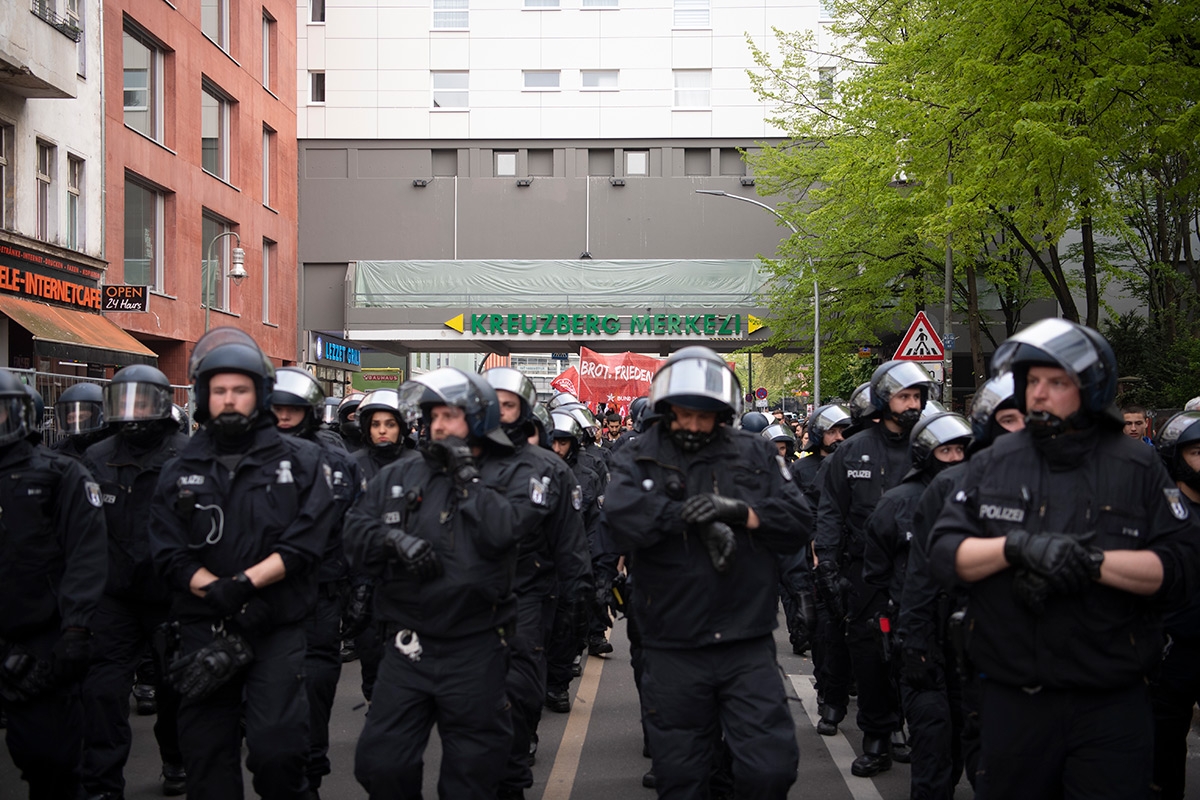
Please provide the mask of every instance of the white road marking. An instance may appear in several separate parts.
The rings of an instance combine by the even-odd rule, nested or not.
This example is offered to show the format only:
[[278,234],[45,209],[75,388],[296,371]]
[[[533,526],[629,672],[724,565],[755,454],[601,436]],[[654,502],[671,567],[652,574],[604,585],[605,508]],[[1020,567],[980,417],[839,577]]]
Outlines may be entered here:
[[553,765],[541,800],[570,800],[588,730],[591,714],[594,707],[605,659],[585,656],[584,669]]
[[[856,800],[883,800],[871,779],[853,776],[850,770],[850,764],[858,756],[839,728],[838,733],[833,737],[820,736],[839,771],[852,797]],[[788,676],[814,728],[819,720],[817,695],[810,677],[802,674],[793,674]]]

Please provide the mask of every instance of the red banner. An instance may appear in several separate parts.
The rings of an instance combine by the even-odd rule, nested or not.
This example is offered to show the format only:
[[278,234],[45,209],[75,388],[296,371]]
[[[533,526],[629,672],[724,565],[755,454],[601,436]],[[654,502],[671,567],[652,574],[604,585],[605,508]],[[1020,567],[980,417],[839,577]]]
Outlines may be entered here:
[[579,369],[572,367],[565,371],[552,381],[553,386],[562,391],[571,391],[568,386],[574,385],[576,395],[594,411],[601,402],[605,404],[607,410],[616,410],[623,416],[628,416],[628,408],[633,399],[648,394],[652,377],[665,360],[628,352],[611,355],[599,354],[587,348],[581,348],[581,359]]

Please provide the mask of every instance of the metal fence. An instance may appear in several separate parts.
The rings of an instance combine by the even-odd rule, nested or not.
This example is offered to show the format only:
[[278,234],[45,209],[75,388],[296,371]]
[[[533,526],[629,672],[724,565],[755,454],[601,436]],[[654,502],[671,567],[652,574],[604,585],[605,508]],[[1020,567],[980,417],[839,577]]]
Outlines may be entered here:
[[[40,372],[34,370],[10,369],[9,371],[25,384],[32,386],[41,394],[44,402],[44,411],[40,426],[43,442],[50,447],[61,438],[56,428],[54,405],[65,390],[74,385],[81,383],[92,383],[103,386],[109,383],[110,379]],[[191,387],[187,385],[172,385],[174,403],[188,410],[190,419],[191,413]]]

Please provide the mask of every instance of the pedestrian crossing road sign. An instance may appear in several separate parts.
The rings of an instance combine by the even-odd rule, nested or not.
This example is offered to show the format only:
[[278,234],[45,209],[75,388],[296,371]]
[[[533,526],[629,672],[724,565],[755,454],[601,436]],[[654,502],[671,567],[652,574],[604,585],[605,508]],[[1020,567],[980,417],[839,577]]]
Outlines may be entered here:
[[894,356],[895,360],[928,361],[942,361],[945,357],[945,351],[941,340],[924,312],[918,312],[903,339]]

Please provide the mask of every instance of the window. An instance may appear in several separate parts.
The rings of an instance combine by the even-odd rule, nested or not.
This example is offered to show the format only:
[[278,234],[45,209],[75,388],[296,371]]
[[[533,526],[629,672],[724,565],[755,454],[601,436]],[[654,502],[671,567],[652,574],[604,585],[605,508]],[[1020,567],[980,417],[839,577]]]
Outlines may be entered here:
[[64,14],[66,23],[81,32],[76,43],[77,51],[77,74],[82,77],[86,77],[86,34],[84,30],[84,20],[79,11],[79,0],[65,0]]
[[649,173],[649,151],[645,150],[625,150],[625,176],[647,176]]
[[820,67],[818,70],[818,98],[821,100],[830,100],[834,99],[834,81],[836,73],[836,68],[832,67]]
[[55,152],[56,148],[52,145],[39,140],[37,144],[36,186],[37,190],[36,208],[37,212],[36,225],[36,237],[42,241],[51,242],[54,232],[54,216],[56,209],[54,190]]
[[200,0],[201,14],[201,31],[220,48],[228,52],[229,47],[228,20],[228,0]]
[[163,51],[138,33],[125,29],[123,36],[124,102],[124,121],[126,125],[161,143],[163,139]]
[[674,28],[708,28],[710,24],[710,5],[709,0],[674,0]]
[[263,87],[271,91],[272,83],[273,58],[275,31],[275,21],[264,9],[262,21],[262,73],[261,78]]
[[325,72],[310,72],[310,104],[325,104],[326,93]]
[[144,285],[161,291],[163,286],[163,240],[165,203],[163,194],[126,176],[125,182],[124,233],[124,283],[132,285]]
[[229,180],[229,101],[214,88],[205,82],[202,86],[202,116],[201,120],[202,158],[202,169],[223,180]]
[[84,246],[84,208],[82,202],[82,196],[84,185],[84,160],[68,155],[67,214],[67,246],[74,250],[82,250]]
[[436,29],[468,29],[469,17],[469,0],[432,0],[433,16],[433,22],[432,27]]
[[559,8],[559,0],[524,0],[524,8],[551,8],[555,9]]
[[582,88],[585,90],[616,90],[618,87],[618,70],[583,70],[581,75],[582,79]]
[[495,171],[495,177],[511,177],[517,175],[517,155],[516,151],[508,152],[495,151],[494,155]]
[[727,176],[745,176],[746,172],[745,165],[740,152],[735,148],[721,148],[719,154],[719,160],[720,174]]
[[314,23],[324,23],[326,20],[326,15],[325,0],[310,0],[310,21]]
[[560,71],[523,71],[524,90],[558,90],[560,82]]
[[0,124],[0,227],[11,230],[15,225],[14,217],[15,207],[15,179],[13,167],[13,154],[15,129],[12,125]]
[[583,8],[614,8],[618,7],[618,0],[583,0],[582,5]]
[[271,207],[272,198],[273,174],[272,164],[275,141],[275,132],[268,127],[264,126],[262,140],[262,190],[263,198],[262,202],[264,206]]
[[232,237],[226,236],[212,244],[219,235],[229,232],[230,228],[225,222],[206,213],[202,217],[202,234],[201,243],[204,249],[201,274],[202,282],[202,304],[215,308],[227,311],[227,287],[228,283],[227,274]]
[[554,174],[554,151],[551,149],[529,149],[527,152],[527,159],[528,173],[531,176],[544,177],[552,177]]
[[262,277],[262,322],[267,323],[272,323],[271,304],[271,294],[272,268],[275,258],[276,244],[267,238],[263,242],[261,267]]
[[466,108],[468,104],[468,72],[432,72],[433,108]]
[[674,108],[710,108],[710,94],[711,70],[674,70],[674,77],[675,87]]

